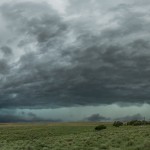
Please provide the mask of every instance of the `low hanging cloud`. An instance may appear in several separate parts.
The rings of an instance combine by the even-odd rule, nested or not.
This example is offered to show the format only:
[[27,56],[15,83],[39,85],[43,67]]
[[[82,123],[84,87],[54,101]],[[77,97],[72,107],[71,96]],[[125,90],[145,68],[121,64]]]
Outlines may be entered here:
[[110,121],[110,118],[105,117],[100,115],[101,114],[92,114],[92,115],[84,119],[84,120],[93,122],[100,121]]
[[150,50],[149,8],[148,1],[126,1],[118,0],[112,3],[109,1],[104,2],[96,0],[82,1],[70,0],[64,9],[64,14],[62,14],[46,2],[34,1],[13,1],[8,3],[4,2],[0,5],[0,20],[2,23],[0,26],[0,52],[2,53],[0,59],[0,108],[44,108],[48,107],[52,108],[84,105],[91,105],[119,103],[149,103],[150,99],[149,90],[150,90],[149,77],[150,71],[149,67],[150,63],[149,59],[150,55],[149,48]]
[[124,121],[139,120],[144,120],[145,118],[145,117],[138,113],[139,114],[125,116],[123,117],[116,118],[106,117],[99,114],[92,114],[92,115],[87,117],[82,120],[87,121],[93,122],[102,121]]
[[26,122],[62,122],[62,120],[58,119],[44,119],[40,117],[39,118],[36,114],[32,113],[28,113],[26,117],[25,114],[21,116],[16,114],[1,114],[0,117],[0,123],[11,123]]

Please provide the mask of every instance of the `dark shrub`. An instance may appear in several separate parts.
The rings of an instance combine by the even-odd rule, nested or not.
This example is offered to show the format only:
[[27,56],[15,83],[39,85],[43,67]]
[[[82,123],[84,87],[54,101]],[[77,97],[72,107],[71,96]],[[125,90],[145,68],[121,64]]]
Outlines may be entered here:
[[144,125],[142,123],[142,122],[143,121],[135,121],[133,125],[136,126]]
[[128,122],[127,121],[127,125],[132,125],[137,124],[137,121],[139,120],[132,120]]
[[150,125],[150,121],[147,121],[147,125]]
[[95,127],[95,130],[98,131],[105,129],[106,129],[106,126],[104,125],[99,125]]
[[141,121],[142,123],[142,125],[149,125],[150,123],[149,121],[146,121],[145,120]]
[[118,127],[122,126],[123,124],[123,122],[119,121],[115,121],[113,124],[113,126]]

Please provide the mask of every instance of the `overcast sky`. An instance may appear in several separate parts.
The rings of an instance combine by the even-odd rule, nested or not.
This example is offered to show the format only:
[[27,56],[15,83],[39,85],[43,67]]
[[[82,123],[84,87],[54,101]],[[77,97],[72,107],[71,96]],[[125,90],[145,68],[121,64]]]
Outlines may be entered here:
[[0,3],[0,121],[4,122],[21,121],[33,121],[46,120],[54,121],[105,120],[120,118],[144,117],[150,119],[150,52],[150,4],[149,0],[94,0],[14,0],[1,0]]

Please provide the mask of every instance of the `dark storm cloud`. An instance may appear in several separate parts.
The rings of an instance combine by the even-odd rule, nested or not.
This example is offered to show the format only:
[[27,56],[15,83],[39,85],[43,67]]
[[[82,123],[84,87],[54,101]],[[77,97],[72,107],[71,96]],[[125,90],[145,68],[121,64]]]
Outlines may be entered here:
[[1,49],[1,50],[6,57],[12,55],[12,49],[10,47],[6,46],[2,46]]
[[4,75],[8,73],[10,68],[6,60],[4,59],[0,59],[0,74],[3,74]]
[[105,117],[98,114],[94,114],[86,118],[85,119],[85,120],[94,122],[97,121],[107,121],[111,119],[106,117]]
[[[9,28],[11,28],[11,30],[15,31],[14,34],[18,34],[18,36],[22,36],[20,35],[23,34],[30,37],[30,36],[34,36],[31,38],[35,38],[39,43],[42,42],[46,42],[51,40],[54,38],[58,38],[62,32],[66,29],[66,24],[63,23],[62,20],[56,11],[50,7],[48,7],[50,6],[46,3],[26,2],[18,3],[11,4],[13,3],[7,4],[5,4],[1,6],[1,13],[5,20],[7,20],[9,24],[8,25]],[[26,42],[32,42],[30,41],[23,41],[21,40],[19,44],[20,46],[24,46],[22,45],[27,44]]]
[[0,123],[4,123],[17,122],[22,122],[25,120],[17,116],[9,115],[0,115]]
[[17,115],[13,114],[15,115],[11,114],[1,114],[0,117],[0,123],[10,123],[25,122],[61,122],[61,120],[57,119],[44,119],[39,117],[33,113],[29,113],[28,116],[21,116]]
[[19,116],[7,115],[0,115],[0,123],[10,123],[25,122],[63,122],[61,120],[57,120],[49,119],[44,120],[43,118],[37,118],[39,117],[35,118],[27,119]]
[[[4,38],[5,42],[0,41],[2,46],[9,44],[9,48],[5,47],[1,48],[5,54],[9,54],[13,53],[10,60],[4,58],[0,60],[0,73],[2,74],[0,82],[0,108],[10,107],[31,108],[37,108],[52,107],[50,108],[69,106],[88,105],[107,104],[120,102],[125,103],[149,103],[150,96],[149,95],[150,86],[149,82],[150,66],[150,42],[149,25],[150,25],[149,16],[149,8],[143,3],[142,9],[139,3],[135,4],[126,2],[125,4],[120,0],[112,4],[110,2],[94,1],[70,1],[70,5],[66,9],[65,15],[60,14],[47,3],[31,2],[14,2],[1,5],[0,10],[1,15],[9,36]],[[89,9],[82,9],[83,6]]]

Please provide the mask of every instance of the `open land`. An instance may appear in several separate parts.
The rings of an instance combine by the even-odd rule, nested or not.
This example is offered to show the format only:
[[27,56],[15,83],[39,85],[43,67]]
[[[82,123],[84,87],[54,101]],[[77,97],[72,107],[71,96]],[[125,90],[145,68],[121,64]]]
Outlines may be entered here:
[[[119,127],[113,127],[111,123],[82,123],[78,123],[47,123],[43,124],[37,123],[29,124],[31,123],[21,124],[14,123],[10,124],[0,124],[0,150],[150,150],[150,125],[144,126],[126,126],[126,125]],[[95,126],[101,124],[105,124],[108,128],[100,131],[94,131]]]

